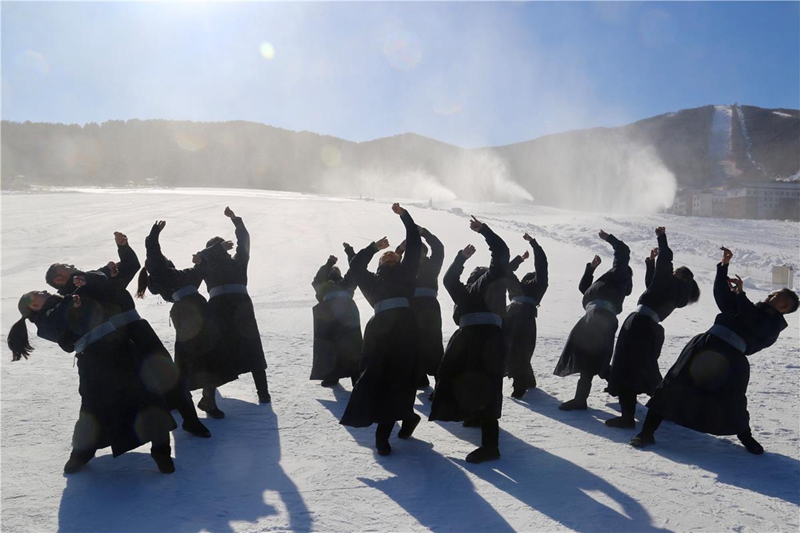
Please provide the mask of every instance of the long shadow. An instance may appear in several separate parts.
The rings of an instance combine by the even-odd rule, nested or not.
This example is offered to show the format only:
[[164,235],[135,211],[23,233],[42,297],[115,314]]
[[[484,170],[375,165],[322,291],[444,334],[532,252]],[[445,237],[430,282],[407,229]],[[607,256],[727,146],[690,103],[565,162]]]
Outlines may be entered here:
[[[411,438],[405,441],[396,438],[398,424],[390,440],[394,452],[388,457],[375,456],[377,463],[395,476],[380,480],[357,478],[366,485],[379,490],[398,504],[426,528],[433,531],[451,531],[462,532],[479,531],[510,532],[514,530],[497,511],[476,492],[474,486],[464,471],[451,461],[439,454],[432,451],[432,444]],[[333,389],[337,401],[317,400],[339,420],[343,413],[349,394],[341,389]],[[374,450],[374,427],[360,429],[344,426],[358,444]],[[386,528],[392,529],[391,525],[387,523]]]
[[[592,434],[620,443],[627,443],[638,430],[622,430],[605,426],[604,421],[615,416],[620,416],[617,402],[608,402],[607,405],[615,405],[613,414],[592,408],[576,411],[563,411],[558,408],[562,401],[538,388],[528,391],[520,400],[511,400],[516,404],[558,422],[583,431]],[[589,404],[602,402],[598,396],[607,396],[604,391],[589,397]],[[644,420],[644,413],[640,412],[640,416],[639,420]]]
[[68,477],[59,510],[59,531],[82,531],[148,532],[153,531],[187,532],[211,531],[233,532],[233,522],[256,522],[261,518],[279,515],[276,507],[265,502],[265,498],[277,502],[280,498],[288,513],[289,529],[293,531],[311,531],[313,527],[312,517],[296,486],[279,465],[281,453],[277,418],[270,406],[254,404],[225,398],[219,404],[228,416],[223,420],[203,420],[213,433],[212,439],[195,438],[180,430],[174,433],[176,473],[169,475],[159,474],[149,454],[149,446],[114,459],[109,454],[92,460],[82,472]]
[[[648,448],[641,453],[653,452],[678,463],[692,464],[716,475],[719,482],[755,492],[770,497],[779,498],[795,505],[800,505],[800,488],[797,481],[800,470],[800,459],[769,452],[769,441],[764,442],[767,451],[761,456],[753,456],[737,441],[694,431],[665,421],[656,433],[656,445]],[[612,416],[596,410],[568,412],[558,411],[559,400],[536,388],[515,403],[554,420],[625,445],[639,431],[648,409],[643,405],[637,404],[637,429],[623,430],[605,427],[603,421]]]
[[[473,466],[462,459],[454,459],[458,464],[531,508],[572,529],[580,531],[624,531],[635,532],[666,531],[652,525],[652,520],[645,508],[634,499],[603,479],[574,463],[535,447],[500,428],[501,460]],[[442,423],[441,426],[457,437],[477,445],[480,441],[480,430],[475,428],[465,428],[456,423]]]

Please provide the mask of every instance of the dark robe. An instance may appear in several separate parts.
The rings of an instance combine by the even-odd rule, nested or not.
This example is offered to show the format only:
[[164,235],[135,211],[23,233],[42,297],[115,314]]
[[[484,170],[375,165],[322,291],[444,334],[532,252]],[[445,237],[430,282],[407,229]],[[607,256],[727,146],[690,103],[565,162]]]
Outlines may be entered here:
[[362,337],[359,310],[352,298],[357,285],[354,278],[349,274],[335,280],[330,279],[330,272],[334,265],[329,261],[319,269],[312,282],[316,297],[319,303],[313,307],[314,335],[313,360],[310,380],[328,380],[349,377],[357,378],[360,372],[362,356]]
[[379,250],[374,243],[360,251],[351,261],[348,275],[352,275],[368,302],[376,309],[376,313],[369,321],[364,329],[362,373],[353,390],[340,424],[355,427],[366,427],[374,423],[391,423],[412,418],[420,363],[416,320],[410,307],[402,306],[380,311],[380,302],[398,298],[410,300],[413,295],[421,250],[421,241],[418,228],[406,210],[400,217],[406,229],[406,250],[401,262],[395,266],[379,266],[376,274],[367,271],[368,263]]
[[[505,242],[485,224],[481,231],[491,251],[490,267],[478,275],[475,271],[465,285],[460,280],[466,258],[459,252],[443,278],[444,285],[455,303],[453,319],[460,326],[449,340],[440,368],[429,420],[453,421],[499,419],[502,411],[502,384],[504,369],[504,345],[501,325],[506,306],[506,278],[509,266],[509,250]],[[496,315],[501,322],[497,324],[461,325],[462,318],[475,313],[488,313]]]
[[[196,290],[203,281],[207,265],[205,261],[191,268],[178,270],[164,256],[161,250],[157,232],[152,232],[145,240],[147,254],[146,267],[149,273],[148,288],[152,293],[160,295],[163,299],[173,304],[170,310],[170,318],[176,332],[174,353],[177,366],[188,390],[193,390],[210,387],[216,387],[236,379],[237,374],[227,374],[224,361],[225,355],[217,329],[210,326],[207,299]],[[174,300],[177,292],[178,301]]]
[[[136,254],[130,246],[126,244],[118,247],[119,262],[117,275],[112,277],[107,265],[97,270],[84,273],[86,280],[86,285],[76,289],[72,280],[76,274],[70,277],[66,285],[58,291],[62,294],[74,292],[82,297],[86,296],[100,303],[109,318],[123,313],[135,311],[135,302],[127,287],[139,271],[141,265]],[[141,318],[119,328],[130,339],[145,359],[151,375],[155,376],[155,381],[148,385],[155,387],[154,392],[164,395],[171,409],[186,406],[188,393],[180,379],[180,374],[170,354],[147,320]]]
[[[221,337],[226,351],[225,364],[225,373],[238,375],[268,368],[251,298],[247,293],[229,293],[210,297],[208,302],[209,314],[212,323]],[[209,294],[216,287],[224,285],[247,285],[247,272],[250,255],[250,236],[240,217],[233,217],[237,242],[235,255],[232,257],[218,244],[201,251],[200,255],[209,262],[205,283]]]
[[[177,427],[164,398],[150,386],[154,380],[142,354],[121,330],[117,330],[88,345],[77,357],[77,362],[81,400],[80,414],[73,436],[73,449],[91,451],[111,445],[114,458],[152,440],[163,440],[166,434]],[[34,322],[40,337],[58,343],[65,351],[72,352],[76,341],[109,318],[100,304],[85,296],[81,298],[81,306],[75,307],[71,298],[64,299],[56,296],[48,300],[48,310],[40,313]]]
[[[783,315],[764,302],[752,303],[744,292],[736,294],[729,290],[727,265],[718,264],[714,288],[714,296],[720,312],[715,318],[715,328],[695,337],[687,344],[670,370],[655,390],[647,406],[654,413],[685,427],[698,431],[718,435],[731,435],[749,432],[750,427],[746,393],[750,374],[750,367],[747,357],[772,345],[787,325]],[[713,332],[717,326],[738,336],[741,346],[736,347]]]
[[444,246],[438,238],[425,229],[420,235],[427,241],[430,248],[430,257],[421,258],[416,284],[416,289],[422,289],[422,291],[415,291],[415,295],[411,302],[411,307],[415,314],[419,334],[422,368],[424,374],[436,376],[444,353],[442,333],[442,323],[441,310],[437,297],[419,293],[426,291],[438,291],[438,278],[441,271],[444,259]]
[[[608,235],[607,241],[614,249],[613,267],[593,282],[594,269],[589,262],[586,266],[585,272],[579,283],[579,289],[584,295],[582,304],[586,312],[571,331],[553,374],[563,377],[576,373],[596,375],[606,379],[614,347],[614,338],[618,324],[616,316],[621,313],[624,298],[632,292],[632,273],[629,265],[630,251],[627,245],[612,235]],[[612,310],[596,305],[598,301],[608,304]]]
[[620,329],[610,369],[608,392],[617,397],[621,391],[650,395],[662,379],[658,363],[664,340],[664,330],[660,323],[664,320],[677,308],[686,306],[689,300],[691,289],[691,284],[676,277],[673,273],[673,254],[668,245],[666,234],[658,236],[659,253],[656,260],[646,259],[645,291],[638,300],[638,304],[647,308],[658,315],[659,323],[648,316],[649,312],[634,312],[628,316]]
[[535,272],[527,274],[520,281],[515,273],[522,260],[519,256],[511,262],[508,277],[508,294],[511,301],[507,308],[503,327],[506,353],[506,363],[508,374],[517,386],[530,387],[536,383],[531,363],[532,356],[535,349],[537,334],[536,318],[538,314],[537,309],[548,287],[548,265],[545,253],[534,238],[530,243],[533,249]]

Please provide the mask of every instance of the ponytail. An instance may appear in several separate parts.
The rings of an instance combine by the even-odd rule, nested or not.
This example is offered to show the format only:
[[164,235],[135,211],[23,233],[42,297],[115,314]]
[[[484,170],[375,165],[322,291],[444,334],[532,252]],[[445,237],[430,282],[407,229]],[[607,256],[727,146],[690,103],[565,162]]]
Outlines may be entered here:
[[26,323],[26,317],[23,317],[13,325],[7,336],[7,343],[12,352],[12,361],[18,361],[23,358],[27,359],[34,348],[30,345]]
[[691,279],[690,284],[690,291],[689,302],[690,304],[694,303],[698,301],[700,297],[701,291],[696,281]]
[[144,299],[148,284],[148,272],[146,267],[143,267],[140,271],[138,278],[137,290],[135,294],[138,299]]

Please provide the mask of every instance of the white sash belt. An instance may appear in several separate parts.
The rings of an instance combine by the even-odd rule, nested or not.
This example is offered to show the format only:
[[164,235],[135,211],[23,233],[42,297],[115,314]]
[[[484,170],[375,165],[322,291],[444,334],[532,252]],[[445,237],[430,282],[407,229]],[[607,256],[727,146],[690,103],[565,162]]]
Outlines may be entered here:
[[227,294],[248,294],[247,291],[246,285],[240,284],[223,284],[215,287],[209,290],[209,297],[212,298],[222,295]]
[[379,314],[381,312],[396,308],[406,307],[410,307],[408,298],[400,297],[383,300],[376,303],[373,307],[375,315]]

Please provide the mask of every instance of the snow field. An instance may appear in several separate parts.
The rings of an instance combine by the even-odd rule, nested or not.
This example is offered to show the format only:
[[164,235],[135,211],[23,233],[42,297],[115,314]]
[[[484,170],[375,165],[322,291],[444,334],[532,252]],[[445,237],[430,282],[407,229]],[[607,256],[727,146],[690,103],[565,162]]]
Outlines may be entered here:
[[[761,300],[769,291],[772,264],[797,264],[800,227],[795,223],[707,219],[664,215],[624,216],[571,212],[530,205],[404,203],[417,222],[437,235],[446,246],[445,269],[459,249],[470,242],[479,249],[466,268],[488,263],[489,254],[482,237],[468,230],[468,216],[473,213],[507,240],[513,255],[527,250],[521,234],[527,231],[541,242],[550,262],[550,286],[538,314],[539,338],[533,364],[540,387],[513,401],[507,383],[500,437],[501,460],[481,465],[467,465],[463,457],[479,443],[479,430],[424,421],[408,442],[392,438],[393,455],[379,458],[373,451],[374,428],[355,430],[338,424],[352,386],[325,389],[308,380],[311,364],[311,308],[315,302],[310,282],[317,268],[333,253],[344,265],[343,240],[359,248],[387,234],[393,246],[402,240],[402,224],[390,209],[392,199],[365,201],[279,192],[187,189],[183,190],[81,191],[2,196],[2,338],[19,315],[15,305],[23,292],[45,288],[44,272],[52,262],[70,262],[93,269],[117,257],[112,232],[123,231],[144,262],[144,238],[156,218],[169,221],[161,237],[163,251],[180,267],[214,234],[233,239],[233,226],[221,212],[227,204],[244,219],[253,239],[249,286],[267,355],[272,405],[258,405],[252,379],[246,375],[220,389],[226,420],[205,420],[214,437],[198,440],[179,430],[172,435],[177,472],[169,477],[158,473],[145,446],[114,460],[106,448],[80,473],[66,478],[62,473],[79,404],[73,356],[31,334],[35,350],[30,360],[11,364],[8,349],[0,360],[2,383],[2,531],[407,531],[655,531],[797,531],[800,496],[800,375],[798,314],[788,316],[790,326],[773,347],[751,358],[750,409],[754,434],[768,450],[763,457],[750,456],[734,438],[717,438],[665,423],[656,435],[657,446],[638,451],[625,444],[636,431],[607,429],[602,421],[617,414],[617,401],[602,392],[605,383],[596,378],[588,412],[560,412],[557,404],[572,397],[578,376],[560,379],[551,374],[569,331],[582,314],[577,284],[586,262],[598,253],[609,267],[612,249],[596,236],[601,227],[631,246],[634,288],[619,322],[632,310],[643,287],[644,257],[656,243],[653,227],[665,224],[677,264],[691,267],[703,292],[699,304],[675,312],[664,324],[667,333],[660,366],[666,371],[689,338],[709,328],[716,313],[711,287],[720,244],[734,250],[731,272],[747,278],[750,299]],[[151,295],[136,304],[170,349],[175,340],[166,304]],[[451,300],[441,289],[445,342],[454,330]],[[356,294],[364,324],[372,313],[361,295]],[[427,391],[419,395],[417,411],[428,415]],[[643,420],[646,408],[639,404],[637,418]],[[520,271],[534,268],[530,258]]]

